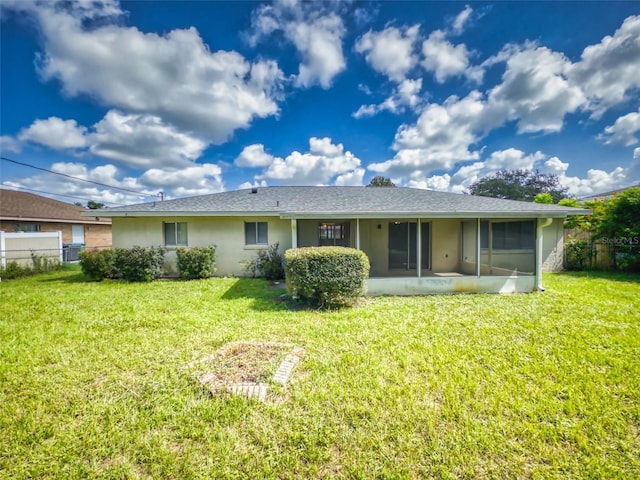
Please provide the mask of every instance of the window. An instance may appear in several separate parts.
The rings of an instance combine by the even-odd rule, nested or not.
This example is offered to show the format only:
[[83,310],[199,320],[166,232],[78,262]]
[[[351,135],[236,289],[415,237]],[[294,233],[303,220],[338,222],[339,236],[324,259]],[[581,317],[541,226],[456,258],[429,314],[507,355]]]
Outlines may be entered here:
[[[492,242],[493,250],[530,250],[534,248],[535,239],[534,236],[534,221],[515,221],[511,222],[491,222]],[[489,248],[489,221],[481,221],[481,248]]]
[[245,222],[245,245],[268,245],[268,222]]
[[40,232],[40,225],[38,224],[16,224],[14,228],[14,231],[19,232]]
[[188,246],[187,235],[187,222],[166,222],[163,224],[164,230],[164,236],[165,246],[171,247],[172,246]]
[[320,223],[318,227],[319,237],[319,246],[349,246],[350,228],[349,222],[343,223]]

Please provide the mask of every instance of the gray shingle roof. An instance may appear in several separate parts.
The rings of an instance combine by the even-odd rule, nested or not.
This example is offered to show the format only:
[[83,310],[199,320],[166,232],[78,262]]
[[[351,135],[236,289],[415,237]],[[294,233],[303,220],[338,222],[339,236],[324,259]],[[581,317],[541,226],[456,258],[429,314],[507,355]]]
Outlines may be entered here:
[[465,218],[497,216],[532,217],[563,217],[567,215],[590,213],[588,211],[566,207],[426,190],[400,187],[369,187],[285,186],[238,190],[207,195],[96,210],[91,214],[108,217],[125,216],[211,216],[268,215],[286,218],[314,217],[330,215],[336,217],[446,217]]

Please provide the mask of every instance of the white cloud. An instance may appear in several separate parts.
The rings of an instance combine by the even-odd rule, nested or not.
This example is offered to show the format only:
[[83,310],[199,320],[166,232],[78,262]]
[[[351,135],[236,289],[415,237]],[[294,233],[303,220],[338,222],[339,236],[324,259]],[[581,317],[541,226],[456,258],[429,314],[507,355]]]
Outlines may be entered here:
[[439,83],[443,83],[449,78],[464,75],[469,79],[479,83],[482,80],[483,72],[482,68],[470,66],[469,57],[470,53],[464,44],[454,45],[446,39],[445,31],[437,30],[430,34],[428,38],[423,42],[422,49],[424,57],[422,64],[427,71],[434,73],[436,79]]
[[363,178],[365,173],[365,170],[361,168],[357,168],[352,171],[336,177],[334,184],[337,186],[362,186],[363,182]]
[[580,61],[572,65],[567,74],[572,84],[580,88],[584,93],[588,100],[587,108],[591,111],[594,118],[599,118],[608,109],[625,101],[631,91],[640,87],[640,16],[629,16],[612,36],[605,36],[600,43],[586,47],[582,53]]
[[452,23],[452,30],[454,34],[458,35],[462,33],[466,24],[467,24],[474,10],[467,4],[464,9],[457,15]]
[[34,121],[31,126],[22,130],[18,135],[18,139],[24,142],[26,141],[39,144],[57,150],[81,148],[85,147],[87,143],[85,137],[87,129],[83,126],[79,126],[75,120],[63,120],[57,117],[50,117],[45,120],[38,119]]
[[349,151],[345,151],[342,144],[334,144],[329,137],[321,138],[312,137],[309,142],[310,147],[309,152],[305,153],[294,151],[285,158],[274,157],[272,162],[260,175],[256,176],[256,180],[274,180],[282,184],[297,185],[315,185],[331,183],[332,180],[339,181],[343,184],[351,184],[362,178],[364,172],[360,172],[361,161]]
[[245,189],[257,187],[265,187],[268,185],[266,181],[263,180],[259,182],[259,181],[254,180],[253,182],[248,182],[248,181],[241,183],[238,187],[238,189]]
[[140,178],[141,183],[151,188],[155,188],[166,191],[171,191],[173,195],[179,197],[201,195],[220,192],[224,190],[224,184],[222,178],[221,169],[218,165],[206,163],[177,170],[159,169],[155,168],[146,171]]
[[416,65],[418,58],[414,51],[414,46],[419,33],[419,25],[403,28],[389,27],[379,32],[369,31],[357,40],[354,50],[359,53],[364,54],[367,61],[375,70],[386,75],[390,79],[398,83],[404,80],[408,72]]
[[249,36],[249,42],[253,45],[277,31],[282,31],[287,39],[293,43],[301,57],[298,74],[295,80],[296,85],[307,88],[317,84],[326,89],[330,87],[334,77],[346,68],[342,47],[342,38],[345,32],[343,21],[336,13],[319,8],[317,4],[306,3],[282,0],[269,5],[263,5],[254,12],[252,22],[253,32]]
[[250,63],[242,55],[231,51],[211,51],[194,28],[172,30],[163,35],[142,32],[134,27],[123,27],[103,19],[92,29],[83,27],[83,19],[89,15],[93,18],[106,13],[113,14],[115,2],[105,10],[96,9],[93,2],[72,3],[69,8],[58,8],[52,4],[24,2],[26,6],[15,7],[31,12],[38,18],[44,51],[39,57],[39,71],[44,80],[58,79],[67,96],[87,95],[106,105],[128,112],[154,116],[184,132],[194,132],[211,143],[224,144],[236,129],[248,127],[254,118],[270,116],[278,112],[277,100],[283,76],[275,62],[267,60]]
[[7,151],[15,153],[19,153],[21,150],[21,143],[12,137],[8,135],[2,135],[0,138],[0,152],[7,152]]
[[449,191],[451,177],[449,174],[435,175],[428,177],[424,176],[422,171],[419,170],[412,173],[407,184],[408,187],[441,191]]
[[554,52],[545,47],[528,45],[522,50],[510,51],[511,55],[507,60],[507,66],[501,84],[490,90],[488,110],[494,112],[497,124],[501,124],[505,119],[518,121],[518,132],[556,132],[562,129],[564,116],[575,111],[584,104],[585,98],[580,88],[570,84],[565,75],[570,66],[568,59],[558,52]]
[[631,146],[638,143],[638,139],[636,135],[640,130],[640,107],[638,112],[632,112],[617,119],[613,125],[605,127],[604,134],[600,135],[598,138],[604,141],[605,144],[616,144],[626,146]]
[[265,152],[263,144],[253,144],[253,145],[246,146],[234,161],[234,165],[241,167],[265,167],[269,165],[273,162],[274,158],[273,156]]
[[355,118],[360,118],[368,116],[372,116],[382,111],[386,110],[395,113],[399,113],[404,112],[406,108],[415,110],[420,106],[422,99],[420,95],[422,87],[422,79],[411,80],[406,78],[396,86],[391,96],[379,104],[362,105],[357,111],[351,115]]
[[186,166],[199,157],[207,146],[205,142],[189,135],[180,132],[170,125],[165,124],[161,118],[148,115],[131,114],[127,115],[113,110],[108,112],[104,118],[94,126],[96,132],[90,135],[91,145],[90,149],[92,153],[128,166],[139,168],[155,166],[168,167]]
[[401,125],[396,133],[393,147],[397,152],[393,159],[384,162],[369,164],[368,169],[375,172],[405,175],[414,170],[428,171],[452,168],[456,162],[479,159],[479,152],[471,150],[471,146],[478,141],[477,131],[480,127],[485,107],[481,93],[474,91],[462,99],[452,95],[442,104],[427,104],[415,125]]

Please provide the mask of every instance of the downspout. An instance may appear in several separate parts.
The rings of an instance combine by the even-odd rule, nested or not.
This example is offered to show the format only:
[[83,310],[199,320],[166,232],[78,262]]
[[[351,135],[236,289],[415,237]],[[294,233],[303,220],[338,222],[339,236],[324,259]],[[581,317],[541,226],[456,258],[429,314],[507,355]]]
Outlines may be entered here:
[[546,291],[542,284],[542,262],[543,240],[543,234],[542,230],[552,224],[553,218],[546,218],[544,219],[538,219],[538,222],[536,234],[536,271],[537,289],[540,291]]

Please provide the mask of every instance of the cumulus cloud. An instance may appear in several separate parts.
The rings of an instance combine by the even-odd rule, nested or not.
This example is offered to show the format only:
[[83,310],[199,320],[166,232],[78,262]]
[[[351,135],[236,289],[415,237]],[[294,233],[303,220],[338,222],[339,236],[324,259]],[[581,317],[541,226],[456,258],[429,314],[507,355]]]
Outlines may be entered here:
[[140,168],[155,166],[185,166],[200,157],[206,146],[205,142],[189,135],[178,131],[173,127],[164,123],[161,118],[149,115],[131,114],[125,114],[115,111],[109,111],[103,119],[94,126],[95,132],[90,135],[91,145],[90,150],[94,154],[131,167]]
[[0,152],[7,152],[19,153],[21,150],[21,143],[14,138],[8,135],[2,135],[0,138]]
[[266,152],[264,149],[264,145],[260,144],[253,144],[255,145],[250,145],[244,148],[240,154],[234,161],[234,165],[241,167],[265,167],[273,163],[274,157]]
[[639,142],[636,135],[640,130],[640,107],[637,112],[632,112],[617,119],[613,125],[605,127],[604,134],[600,135],[599,139],[603,140],[605,144],[613,144],[627,146],[631,146]]
[[378,113],[385,110],[394,113],[399,113],[403,112],[408,108],[415,111],[420,105],[422,100],[420,94],[422,87],[422,79],[411,80],[406,78],[395,87],[392,94],[380,104],[373,104],[363,105],[351,115],[355,118],[359,118],[376,115]]
[[600,118],[606,110],[627,100],[629,92],[640,87],[640,16],[629,16],[612,36],[607,35],[597,44],[586,47],[582,53],[580,61],[572,65],[567,72],[569,80],[583,91],[587,98],[587,108],[591,111],[594,118]]
[[195,28],[172,30],[163,35],[142,32],[134,27],[124,27],[103,18],[93,29],[85,27],[85,18],[117,13],[113,3],[104,4],[109,8],[97,9],[98,3],[92,2],[71,3],[68,7],[60,7],[47,3],[24,2],[8,6],[25,10],[38,18],[44,51],[39,55],[38,68],[43,80],[58,79],[65,94],[69,96],[87,95],[106,105],[128,112],[154,116],[182,131],[195,133],[213,144],[225,143],[236,129],[248,127],[254,118],[271,116],[278,112],[277,100],[283,75],[275,62],[267,60],[251,63],[238,53],[231,51],[212,51],[204,42]]
[[469,58],[470,53],[464,44],[453,45],[450,41],[446,39],[446,33],[441,30],[436,30],[430,34],[428,38],[422,43],[422,51],[424,58],[421,63],[426,70],[433,73],[436,79],[440,83],[444,83],[448,78],[464,75],[469,79],[478,83],[482,81],[483,71],[481,68],[471,66]]
[[410,70],[416,65],[418,58],[413,48],[419,33],[419,24],[415,26],[402,28],[388,27],[379,32],[369,31],[357,40],[354,50],[359,53],[364,54],[366,61],[371,65],[373,69],[385,75],[391,80],[398,82],[403,81]]
[[575,111],[586,101],[580,88],[572,85],[565,76],[570,66],[569,60],[563,55],[547,48],[530,45],[522,50],[514,52],[508,59],[501,83],[489,92],[489,110],[493,112],[499,120],[517,120],[518,132],[556,132],[562,130],[564,116]]
[[23,142],[30,142],[46,146],[55,150],[60,150],[82,148],[87,145],[86,136],[87,128],[83,126],[79,126],[75,120],[64,120],[57,117],[50,117],[44,120],[39,119],[33,122],[31,126],[22,130],[18,135],[18,139]]
[[343,144],[334,144],[331,139],[327,137],[321,138],[311,137],[309,144],[309,152],[303,153],[294,151],[285,158],[277,157],[272,157],[271,163],[254,179],[261,181],[272,180],[282,184],[291,185],[314,185],[334,183],[344,185],[361,184],[365,172],[360,166],[362,161],[349,151],[345,151]]
[[415,125],[402,125],[396,133],[393,147],[397,152],[393,159],[384,162],[369,164],[368,169],[375,172],[390,174],[406,175],[414,170],[427,171],[452,168],[456,162],[479,159],[479,153],[470,148],[479,139],[477,131],[480,127],[485,107],[481,93],[474,91],[462,99],[452,95],[442,104],[428,104],[422,112]]
[[317,84],[326,89],[330,87],[334,77],[347,67],[342,48],[342,39],[345,33],[343,20],[334,12],[319,7],[315,4],[281,0],[269,5],[263,5],[254,12],[252,20],[252,31],[249,37],[249,42],[254,45],[268,37],[275,32],[282,31],[286,39],[294,44],[301,58],[298,75],[295,80],[296,85],[307,88]]
[[218,165],[206,163],[177,170],[158,169],[156,168],[147,170],[140,178],[141,183],[152,188],[170,190],[174,196],[181,197],[186,196],[201,195],[220,192],[224,190],[224,183],[222,179],[222,173],[221,169]]

